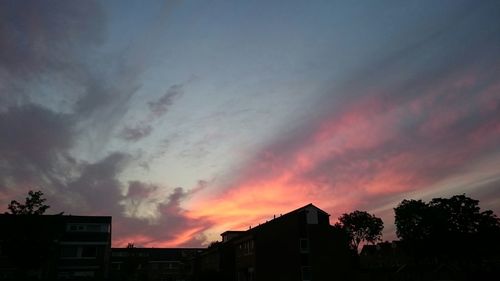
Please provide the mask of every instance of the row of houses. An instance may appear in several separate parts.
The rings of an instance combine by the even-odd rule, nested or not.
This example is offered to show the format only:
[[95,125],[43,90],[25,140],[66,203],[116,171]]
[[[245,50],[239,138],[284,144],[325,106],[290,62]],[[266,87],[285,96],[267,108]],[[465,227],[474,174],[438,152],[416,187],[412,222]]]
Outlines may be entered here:
[[349,251],[343,237],[330,225],[328,213],[310,204],[273,219],[256,227],[243,231],[229,230],[221,234],[221,241],[212,244],[207,248],[111,248],[112,226],[112,217],[54,215],[30,216],[0,215],[0,280],[160,280],[164,281],[213,280],[257,281],[274,280],[300,281],[319,280],[345,280],[349,273],[350,267]]
[[[348,248],[348,242],[345,234],[330,225],[328,214],[314,205],[309,204],[247,230],[228,230],[221,234],[221,241],[213,243],[208,248],[137,248],[132,246],[124,248],[111,248],[112,218],[97,216],[45,215],[41,216],[23,215],[0,215],[0,280],[88,280],[129,281],[273,281],[277,280],[296,281],[344,280],[377,281],[470,280],[497,280],[500,275],[500,256],[495,249],[487,256],[465,256],[465,263],[463,258],[427,256],[418,258],[410,254],[400,242],[385,242],[374,245],[365,245],[359,256],[353,254]],[[457,245],[457,252],[462,245]]]

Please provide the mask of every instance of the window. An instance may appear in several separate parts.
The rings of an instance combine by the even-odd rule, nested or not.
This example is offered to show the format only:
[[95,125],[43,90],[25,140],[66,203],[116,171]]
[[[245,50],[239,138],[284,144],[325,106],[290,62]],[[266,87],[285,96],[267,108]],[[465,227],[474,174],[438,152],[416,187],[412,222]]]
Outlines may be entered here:
[[309,253],[309,239],[305,238],[301,238],[299,244],[300,242],[299,248],[300,246],[300,252],[303,253]]
[[127,257],[130,255],[126,252],[117,252],[113,251],[112,254],[113,257]]
[[248,270],[248,275],[249,273],[248,278],[249,281],[254,281],[254,268],[252,267],[251,266]]
[[318,213],[316,209],[311,207],[307,210],[306,211],[306,216],[307,224],[318,224]]
[[240,256],[243,255],[248,255],[253,254],[254,250],[254,241],[252,240],[247,240],[249,241],[242,242],[242,243],[238,245],[239,250],[238,253]]
[[237,280],[240,281],[254,281],[255,277],[255,272],[253,267],[251,267],[247,268],[239,269],[237,273]]
[[113,270],[121,270],[121,263],[119,262],[113,262],[111,265]]
[[97,247],[93,246],[84,246],[86,247],[82,247],[81,252],[81,257],[86,258],[95,258],[97,255]]
[[86,231],[89,232],[101,232],[101,225],[97,224],[88,224],[90,225],[86,225]]
[[311,267],[309,266],[303,266],[301,269],[302,277],[302,281],[310,281],[312,280]]
[[83,259],[96,258],[97,256],[97,247],[93,246],[62,246],[61,249],[60,253],[60,257],[63,259],[74,259],[85,258]]
[[101,223],[102,224],[96,223],[68,223],[66,226],[66,231],[71,232],[103,232],[108,233],[110,232],[110,228],[109,224]]
[[89,277],[91,278],[95,276],[95,272],[91,271],[76,271],[76,273],[75,271],[73,275],[74,277],[83,278],[89,278]]
[[74,258],[78,257],[78,248],[75,246],[63,246],[61,249],[61,257],[66,258]]

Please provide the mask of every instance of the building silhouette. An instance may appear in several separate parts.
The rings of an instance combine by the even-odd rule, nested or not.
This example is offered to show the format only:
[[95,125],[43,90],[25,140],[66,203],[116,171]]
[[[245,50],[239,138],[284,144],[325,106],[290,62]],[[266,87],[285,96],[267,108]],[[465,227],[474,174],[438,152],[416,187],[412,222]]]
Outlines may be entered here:
[[0,280],[62,280],[189,281],[219,280],[236,281],[274,281],[278,280],[295,281],[352,280],[351,254],[345,234],[330,225],[328,214],[311,203],[286,214],[277,216],[262,224],[244,231],[229,230],[221,234],[223,240],[212,244],[207,248],[111,248],[111,217],[48,215],[0,215]]
[[207,278],[216,278],[218,280],[257,281],[285,280],[289,281],[330,280],[345,280],[349,277],[351,268],[348,245],[341,235],[330,225],[328,214],[311,203],[284,215],[280,215],[265,223],[245,231],[227,231],[221,234],[222,242],[216,243],[199,257],[199,280],[211,280]]
[[0,219],[0,280],[103,280],[108,278],[111,241],[111,217],[87,216],[41,215],[19,215],[1,214]]
[[500,247],[497,227],[480,235],[458,236],[442,236],[440,240],[382,242],[374,245],[365,245],[359,255],[349,249],[349,238],[344,230],[330,225],[328,214],[311,203],[283,215],[276,216],[272,219],[247,230],[228,230],[221,234],[221,241],[212,243],[208,248],[111,248],[111,216],[25,215],[0,214],[0,280],[48,280],[173,281],[324,281],[341,280],[374,281],[481,280],[497,280],[500,275]]
[[196,248],[142,248],[128,247],[126,248],[112,248],[111,269],[110,279],[118,281],[165,281],[192,280],[195,268],[195,259],[197,255],[206,249]]
[[[363,281],[423,281],[442,280],[473,281],[477,280],[486,281],[490,281],[497,280],[500,275],[500,256],[497,250],[493,249],[494,254],[490,256],[482,255],[474,256],[466,253],[467,260],[463,260],[463,257],[447,253],[444,255],[436,255],[435,253],[429,252],[424,255],[415,256],[405,243],[398,241],[389,242],[385,241],[374,245],[365,245],[362,250],[359,256],[360,260],[360,265],[356,272],[356,280]],[[462,244],[455,244],[458,251],[466,247]],[[470,239],[467,243],[474,243]],[[491,241],[493,245],[496,241]]]

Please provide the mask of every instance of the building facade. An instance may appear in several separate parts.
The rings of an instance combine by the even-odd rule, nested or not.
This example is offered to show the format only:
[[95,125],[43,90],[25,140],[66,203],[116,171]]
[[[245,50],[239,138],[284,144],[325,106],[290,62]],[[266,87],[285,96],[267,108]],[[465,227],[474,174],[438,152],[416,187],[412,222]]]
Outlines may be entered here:
[[348,280],[352,279],[350,253],[347,242],[330,223],[328,214],[314,205],[310,204],[285,214],[245,231],[227,231],[222,234],[222,241],[214,243],[206,249],[196,248],[111,248],[111,217],[48,215],[0,215],[0,280],[81,280],[206,281],[212,280],[229,281],[315,281]]
[[111,280],[122,281],[181,281],[192,280],[195,269],[195,258],[205,249],[193,248],[141,248],[130,247],[126,248],[113,248],[111,262]]
[[0,215],[0,276],[0,280],[106,280],[109,276],[109,264],[111,245],[111,217],[50,215],[6,215]]
[[[314,205],[310,204],[278,217],[246,231],[230,231],[222,233],[222,242],[218,243],[217,248],[210,250],[200,257],[200,263],[205,264],[219,255],[218,269],[228,280],[247,281],[274,281],[278,280],[297,281],[346,280],[350,272],[349,250],[346,242],[336,232],[329,222],[329,215]],[[231,256],[232,252],[233,263],[226,261],[222,256]],[[202,266],[200,270],[202,274],[207,269]]]

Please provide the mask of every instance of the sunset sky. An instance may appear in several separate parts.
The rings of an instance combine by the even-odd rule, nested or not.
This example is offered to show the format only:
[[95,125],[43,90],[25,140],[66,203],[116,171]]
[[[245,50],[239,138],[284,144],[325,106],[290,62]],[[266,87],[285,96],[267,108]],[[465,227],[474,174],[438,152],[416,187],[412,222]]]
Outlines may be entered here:
[[0,212],[4,212],[10,200],[23,201],[28,190],[43,190],[50,206],[48,214],[113,215],[113,246],[123,246],[130,242],[143,247],[202,246],[217,239],[224,230],[244,230],[311,202],[329,213],[333,224],[342,213],[363,209],[384,219],[384,239],[395,239],[393,208],[404,199],[428,199],[464,193],[480,201],[480,207],[500,213],[500,1],[420,1],[121,1],[26,1],[0,0]]

